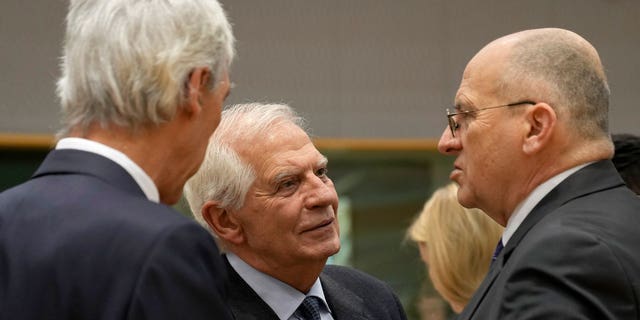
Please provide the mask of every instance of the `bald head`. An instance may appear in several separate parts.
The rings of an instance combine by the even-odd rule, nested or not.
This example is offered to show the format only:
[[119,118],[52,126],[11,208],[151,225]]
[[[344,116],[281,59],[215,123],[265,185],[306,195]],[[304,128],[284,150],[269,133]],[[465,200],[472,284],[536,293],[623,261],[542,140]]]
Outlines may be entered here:
[[440,153],[457,156],[451,178],[459,184],[458,199],[464,206],[480,208],[504,225],[516,206],[540,184],[561,172],[578,165],[612,157],[613,148],[608,132],[608,115],[609,91],[601,62],[595,49],[585,40],[573,32],[560,29],[538,29],[519,32],[495,40],[480,50],[471,60],[467,66],[455,98],[456,112],[450,117],[453,121],[449,131],[444,131],[438,145]]
[[543,28],[523,31],[505,36],[490,43],[479,52],[470,64],[476,60],[480,61],[496,55],[502,55],[506,59],[496,59],[502,62],[502,73],[496,84],[496,91],[507,98],[524,98],[539,102],[545,102],[552,106],[558,115],[558,119],[574,132],[576,138],[588,140],[608,139],[608,125],[609,89],[603,67],[597,52],[591,44],[576,33],[566,30],[554,28]]

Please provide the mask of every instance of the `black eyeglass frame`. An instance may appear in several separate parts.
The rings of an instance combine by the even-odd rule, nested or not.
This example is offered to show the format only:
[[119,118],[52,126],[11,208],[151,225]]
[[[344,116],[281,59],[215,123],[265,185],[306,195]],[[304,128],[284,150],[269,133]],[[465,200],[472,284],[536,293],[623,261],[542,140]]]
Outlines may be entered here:
[[462,114],[471,114],[486,110],[499,108],[516,106],[520,105],[525,104],[535,105],[537,103],[529,100],[520,101],[503,105],[488,107],[472,110],[461,111],[455,112],[451,112],[449,108],[446,109],[448,122],[451,132],[453,137],[455,137],[455,131],[460,127],[459,123],[455,121],[454,116]]

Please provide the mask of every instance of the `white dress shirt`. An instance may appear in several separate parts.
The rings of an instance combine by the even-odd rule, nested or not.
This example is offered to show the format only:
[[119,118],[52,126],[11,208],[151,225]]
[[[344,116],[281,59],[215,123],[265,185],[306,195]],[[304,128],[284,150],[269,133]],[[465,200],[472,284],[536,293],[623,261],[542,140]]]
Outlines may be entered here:
[[71,149],[89,152],[103,156],[115,162],[128,172],[139,186],[149,200],[158,203],[159,201],[159,192],[153,180],[136,164],[127,156],[123,153],[117,150],[95,141],[81,138],[62,138],[57,144],[55,149]]
[[326,301],[322,287],[318,277],[307,295],[302,293],[296,289],[283,282],[257,270],[232,253],[227,253],[227,257],[232,267],[240,276],[263,300],[276,314],[280,320],[296,320],[300,319],[294,313],[306,296],[313,296],[317,297],[322,301],[320,313],[322,320],[333,320],[330,310]]

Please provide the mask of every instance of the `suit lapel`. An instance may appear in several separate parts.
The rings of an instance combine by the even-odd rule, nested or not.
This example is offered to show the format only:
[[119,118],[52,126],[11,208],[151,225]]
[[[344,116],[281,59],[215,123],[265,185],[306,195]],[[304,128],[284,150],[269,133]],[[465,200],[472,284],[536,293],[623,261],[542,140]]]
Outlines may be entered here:
[[333,316],[335,320],[362,320],[376,318],[367,313],[364,300],[360,297],[348,289],[332,279],[330,275],[323,272],[320,276],[320,278],[324,293]]
[[591,193],[598,192],[603,190],[622,186],[624,183],[617,173],[617,172],[611,161],[607,160],[594,163],[578,171],[567,178],[563,181],[544,197],[533,209],[518,228],[507,244],[503,251],[503,263],[506,263],[517,246],[531,229],[541,220],[546,216],[561,206],[575,199]]
[[240,276],[232,267],[225,256],[223,255],[228,278],[227,285],[228,306],[229,306],[235,319],[246,320],[279,320],[277,315],[275,313],[262,299]]
[[80,174],[93,176],[130,194],[139,195],[146,198],[144,193],[140,188],[131,175],[127,172],[121,166],[109,159],[100,155],[84,151],[69,149],[54,150],[49,153],[32,178],[33,179],[43,176],[57,174]]
[[457,319],[459,320],[466,319],[471,319],[476,310],[495,281],[501,270],[504,261],[501,255],[497,260],[493,262],[489,270],[489,272],[480,285],[462,312]]
[[544,197],[529,214],[518,228],[507,244],[498,258],[492,265],[489,272],[461,314],[457,319],[471,319],[498,276],[503,267],[507,264],[509,258],[518,245],[526,235],[531,228],[547,215],[564,204],[572,200],[585,195],[607,189],[621,186],[623,183],[611,161],[606,160],[594,163],[578,171],[567,178],[563,181]]

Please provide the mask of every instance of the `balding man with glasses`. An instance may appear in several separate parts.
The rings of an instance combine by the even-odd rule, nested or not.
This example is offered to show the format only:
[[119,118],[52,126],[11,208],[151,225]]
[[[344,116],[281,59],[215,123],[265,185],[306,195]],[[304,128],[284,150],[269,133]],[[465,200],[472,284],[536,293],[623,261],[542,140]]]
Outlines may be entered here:
[[589,42],[571,31],[550,28],[523,31],[500,38],[490,43],[474,56],[465,69],[453,110],[447,110],[448,126],[443,133],[438,146],[440,153],[456,156],[450,178],[459,184],[458,199],[462,205],[481,209],[505,228],[499,247],[504,247],[498,254],[487,276],[458,319],[640,319],[640,200],[624,184],[612,162],[613,148],[608,129],[609,90],[604,70],[597,52]]

